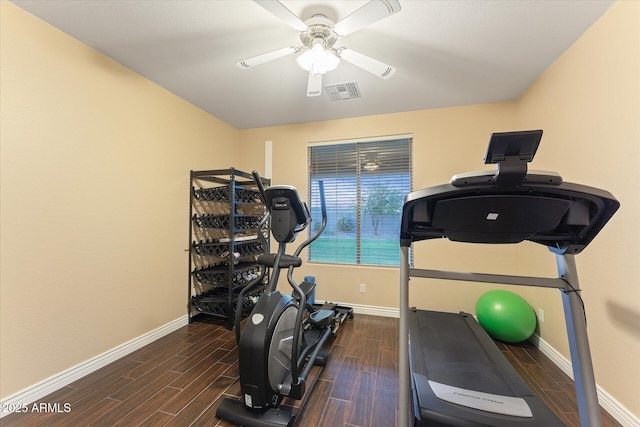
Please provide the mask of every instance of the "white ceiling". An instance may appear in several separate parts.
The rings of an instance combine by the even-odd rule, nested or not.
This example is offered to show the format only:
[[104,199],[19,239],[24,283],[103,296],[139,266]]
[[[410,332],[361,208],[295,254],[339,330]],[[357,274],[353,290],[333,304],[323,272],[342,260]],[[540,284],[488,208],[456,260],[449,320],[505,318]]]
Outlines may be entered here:
[[[18,6],[101,52],[238,129],[287,124],[516,99],[613,4],[611,0],[400,0],[401,12],[339,39],[335,47],[346,46],[393,66],[398,70],[390,79],[384,80],[344,61],[324,78],[325,84],[357,81],[362,98],[333,101],[325,94],[314,98],[306,97],[307,73],[298,66],[293,55],[244,70],[233,65],[238,61],[284,47],[301,45],[298,33],[252,1],[232,0],[11,0]],[[298,0],[281,2],[303,20],[316,13],[322,13],[337,22],[367,2]]]

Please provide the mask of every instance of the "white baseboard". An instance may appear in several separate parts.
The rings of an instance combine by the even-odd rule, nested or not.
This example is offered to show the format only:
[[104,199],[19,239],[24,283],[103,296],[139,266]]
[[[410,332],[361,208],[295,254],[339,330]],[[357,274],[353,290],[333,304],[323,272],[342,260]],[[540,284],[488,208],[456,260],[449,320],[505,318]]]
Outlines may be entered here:
[[[624,406],[603,389],[596,385],[598,398],[601,407],[606,411],[624,427],[640,427],[640,419],[632,413]],[[533,340],[540,350],[546,356],[567,375],[573,380],[574,376],[571,362],[555,349],[537,335],[535,335]]]
[[386,317],[399,318],[399,309],[395,308],[383,307],[354,304],[343,304],[352,308],[353,308],[355,314],[359,314],[379,316]]
[[0,419],[12,412],[8,410],[12,408],[20,408],[24,405],[29,405],[57,390],[119,359],[188,324],[188,319],[186,315],[129,341],[88,360],[43,380],[12,395],[0,401]]

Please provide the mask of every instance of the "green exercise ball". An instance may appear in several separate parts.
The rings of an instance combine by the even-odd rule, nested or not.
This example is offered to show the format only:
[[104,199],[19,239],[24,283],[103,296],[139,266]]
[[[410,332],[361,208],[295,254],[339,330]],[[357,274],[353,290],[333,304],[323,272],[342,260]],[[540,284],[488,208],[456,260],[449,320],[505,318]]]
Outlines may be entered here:
[[523,341],[529,338],[534,332],[536,325],[536,318],[534,310],[523,298],[516,294],[508,291],[500,290],[493,290],[482,295],[478,300],[475,307],[477,319],[479,323],[487,332],[491,336],[501,341],[511,343],[515,343]]

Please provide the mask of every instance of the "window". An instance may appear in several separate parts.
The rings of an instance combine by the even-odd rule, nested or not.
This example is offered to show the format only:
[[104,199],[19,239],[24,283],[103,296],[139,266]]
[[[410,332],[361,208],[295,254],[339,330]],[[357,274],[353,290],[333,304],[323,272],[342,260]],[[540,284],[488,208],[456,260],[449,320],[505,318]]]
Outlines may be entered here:
[[320,227],[321,212],[317,181],[323,181],[327,206],[328,219],[325,231],[309,248],[308,259],[313,262],[393,266],[399,266],[399,236],[402,207],[404,196],[411,191],[412,176],[411,169],[411,147],[412,137],[407,135],[384,139],[370,139],[337,143],[309,144],[308,155],[310,207],[314,218],[313,231]]

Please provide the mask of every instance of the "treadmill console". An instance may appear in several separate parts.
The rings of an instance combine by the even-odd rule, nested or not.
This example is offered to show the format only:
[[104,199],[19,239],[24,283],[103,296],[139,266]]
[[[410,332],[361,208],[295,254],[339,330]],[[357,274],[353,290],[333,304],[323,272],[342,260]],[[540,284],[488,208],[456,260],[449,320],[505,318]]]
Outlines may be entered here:
[[539,145],[542,134],[541,130],[518,132],[494,133],[491,138],[484,163],[498,163],[497,171],[485,171],[454,175],[449,183],[412,192],[405,197],[403,209],[400,240],[402,246],[408,246],[414,241],[445,237],[454,241],[477,243],[516,243],[527,240],[542,244],[559,253],[578,253],[588,245],[619,207],[619,202],[607,191],[572,183],[564,182],[561,176],[553,172],[527,171],[527,163],[531,162]]

